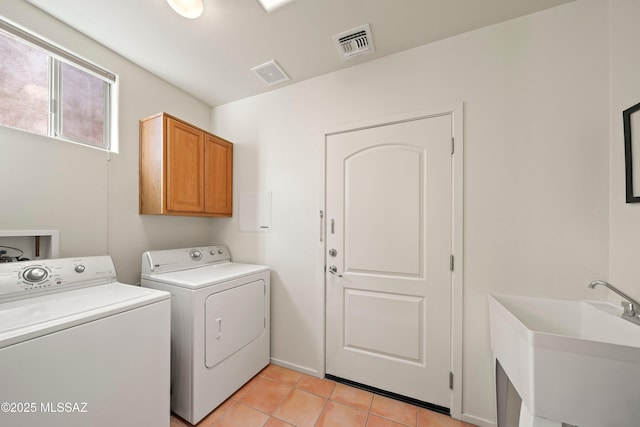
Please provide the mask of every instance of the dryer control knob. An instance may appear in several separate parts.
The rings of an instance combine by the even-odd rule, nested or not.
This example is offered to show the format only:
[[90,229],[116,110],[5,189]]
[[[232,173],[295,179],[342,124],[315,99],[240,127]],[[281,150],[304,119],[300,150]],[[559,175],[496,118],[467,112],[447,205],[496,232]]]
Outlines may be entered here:
[[74,269],[76,273],[83,273],[85,271],[86,267],[84,265],[80,264],[78,265],[76,265]]
[[195,249],[191,251],[190,252],[190,256],[193,260],[198,261],[202,258],[202,254],[199,250],[195,250]]
[[47,278],[48,272],[44,268],[40,267],[30,267],[25,271],[23,275],[24,279],[28,281],[33,283],[42,281]]

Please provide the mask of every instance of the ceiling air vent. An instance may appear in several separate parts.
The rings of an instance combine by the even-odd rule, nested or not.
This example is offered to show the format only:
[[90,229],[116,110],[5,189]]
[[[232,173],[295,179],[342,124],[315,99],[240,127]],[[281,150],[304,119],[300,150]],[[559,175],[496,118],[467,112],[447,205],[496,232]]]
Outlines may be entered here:
[[273,85],[289,80],[289,78],[283,70],[278,65],[274,59],[268,62],[252,68],[250,69],[254,72],[268,85]]
[[335,43],[340,55],[343,60],[349,59],[358,55],[369,54],[375,52],[373,41],[371,34],[370,26],[368,24],[333,36],[334,43]]

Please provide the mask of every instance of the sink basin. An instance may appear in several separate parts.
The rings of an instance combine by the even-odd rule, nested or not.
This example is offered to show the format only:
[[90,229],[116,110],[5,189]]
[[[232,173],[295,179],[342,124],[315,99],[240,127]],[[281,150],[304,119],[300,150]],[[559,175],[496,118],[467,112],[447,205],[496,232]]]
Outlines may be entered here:
[[640,326],[620,318],[621,308],[607,302],[566,300],[506,295],[489,295],[489,305],[491,348],[530,413],[535,416],[558,421],[581,427],[635,427],[640,425]]

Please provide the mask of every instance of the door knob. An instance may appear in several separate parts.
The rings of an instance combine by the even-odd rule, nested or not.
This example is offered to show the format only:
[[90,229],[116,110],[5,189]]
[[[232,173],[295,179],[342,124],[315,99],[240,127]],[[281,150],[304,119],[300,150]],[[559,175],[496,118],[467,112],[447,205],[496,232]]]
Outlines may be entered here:
[[341,278],[343,276],[337,272],[337,267],[333,265],[331,265],[328,270],[329,272],[330,273],[337,276]]

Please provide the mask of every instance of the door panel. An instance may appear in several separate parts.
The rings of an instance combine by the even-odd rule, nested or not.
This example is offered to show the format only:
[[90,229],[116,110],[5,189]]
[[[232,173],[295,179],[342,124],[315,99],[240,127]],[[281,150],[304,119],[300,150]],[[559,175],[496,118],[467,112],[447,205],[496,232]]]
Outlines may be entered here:
[[[409,146],[397,145],[385,145],[367,148],[345,159],[345,176],[344,189],[345,197],[350,203],[345,205],[345,271],[366,271],[374,273],[418,275],[421,271],[421,249],[422,209],[423,203],[420,185],[420,177],[424,175],[421,152]],[[388,251],[380,250],[379,244],[383,240],[390,248],[403,248],[403,251]]]
[[448,263],[452,248],[451,209],[451,115],[443,115],[327,136],[326,145],[326,198],[327,218],[330,223],[326,234],[327,250],[336,249],[336,256],[327,256],[327,264],[335,267],[335,275],[326,269],[326,370],[329,374],[445,407],[450,407],[449,375],[451,363],[451,274]]
[[[374,355],[418,362],[422,362],[423,356],[421,349],[422,340],[423,308],[423,299],[419,297],[346,289],[345,294],[345,301],[344,342],[345,348],[357,350]],[[387,318],[393,319],[393,324],[387,325]],[[384,318],[377,313],[385,313]]]
[[232,196],[233,144],[211,135],[207,134],[205,138],[205,212],[223,215],[232,215]]
[[167,211],[199,212],[204,211],[204,156],[204,132],[167,117],[167,175],[166,179],[167,185]]

